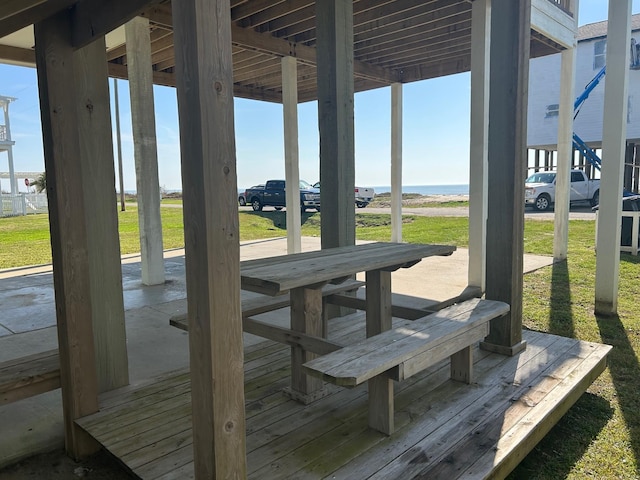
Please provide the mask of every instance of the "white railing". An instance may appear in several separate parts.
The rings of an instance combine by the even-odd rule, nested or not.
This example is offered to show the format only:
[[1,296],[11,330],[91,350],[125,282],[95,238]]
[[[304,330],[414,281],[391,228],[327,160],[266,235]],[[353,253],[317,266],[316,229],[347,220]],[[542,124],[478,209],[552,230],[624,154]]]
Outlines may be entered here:
[[48,213],[48,204],[46,194],[42,193],[38,194],[34,193],[23,193],[18,195],[4,194],[0,195],[1,199],[0,217],[18,216],[36,213]]
[[6,125],[0,125],[0,141],[7,141]]

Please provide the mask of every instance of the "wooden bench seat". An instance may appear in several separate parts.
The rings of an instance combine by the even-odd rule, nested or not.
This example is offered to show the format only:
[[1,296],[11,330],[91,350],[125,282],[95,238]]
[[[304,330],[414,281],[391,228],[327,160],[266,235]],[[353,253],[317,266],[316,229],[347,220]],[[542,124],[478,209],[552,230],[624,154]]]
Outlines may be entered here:
[[489,321],[508,313],[510,307],[502,302],[487,300],[471,299],[413,321],[411,325],[386,331],[358,343],[319,357],[304,364],[305,372],[331,383],[345,387],[354,387],[368,381],[375,382],[369,384],[369,416],[370,426],[387,434],[393,433],[393,398],[375,398],[376,393],[375,383],[396,380],[403,380],[447,358],[451,358],[451,379],[468,383],[472,382],[472,346],[489,335]]
[[58,350],[55,349],[3,362],[0,362],[0,406],[55,389],[60,388],[60,371]]
[[[277,338],[272,338],[263,334],[268,330],[277,328],[263,322],[249,318],[250,317],[290,306],[290,296],[288,292],[287,294],[276,296],[269,296],[263,295],[242,300],[242,315],[244,322],[244,330],[249,333],[253,333],[277,341],[281,341],[280,333]],[[364,282],[355,280],[348,280],[338,284],[328,284],[322,287],[322,294],[325,299],[335,294],[356,290],[366,284]],[[185,331],[188,330],[187,315],[186,311],[175,315],[170,318],[170,324]]]

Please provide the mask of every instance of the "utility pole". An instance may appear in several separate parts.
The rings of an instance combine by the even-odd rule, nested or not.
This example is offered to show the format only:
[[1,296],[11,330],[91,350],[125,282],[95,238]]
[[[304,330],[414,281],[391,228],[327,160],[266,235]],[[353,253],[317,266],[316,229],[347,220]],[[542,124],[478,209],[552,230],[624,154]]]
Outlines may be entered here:
[[119,177],[121,211],[125,212],[125,200],[124,185],[123,174],[122,151],[121,139],[120,124],[119,104],[118,89],[118,83],[116,78],[113,79],[114,89],[115,111],[116,130],[117,146],[118,157]]

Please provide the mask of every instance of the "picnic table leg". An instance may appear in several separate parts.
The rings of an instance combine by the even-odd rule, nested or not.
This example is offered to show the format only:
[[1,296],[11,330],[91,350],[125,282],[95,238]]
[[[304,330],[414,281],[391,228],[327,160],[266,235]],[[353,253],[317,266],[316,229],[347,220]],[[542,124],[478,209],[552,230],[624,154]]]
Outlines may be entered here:
[[[297,288],[290,291],[291,324],[291,330],[319,337],[323,336],[323,302],[322,289]],[[302,367],[304,363],[318,356],[297,346],[291,346],[291,387],[285,391],[290,397],[306,404],[324,396],[323,380],[309,376],[304,373]]]
[[[378,270],[366,272],[366,332],[368,337],[390,330],[392,325],[391,304],[391,272]],[[394,402],[393,381],[385,375],[379,375],[368,381],[369,421],[370,427],[388,435],[394,432]]]

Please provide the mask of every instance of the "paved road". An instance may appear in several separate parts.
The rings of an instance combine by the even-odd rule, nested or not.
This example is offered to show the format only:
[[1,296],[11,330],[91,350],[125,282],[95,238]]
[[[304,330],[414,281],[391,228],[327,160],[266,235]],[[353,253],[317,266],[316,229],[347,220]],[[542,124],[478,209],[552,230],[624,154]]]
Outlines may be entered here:
[[[468,216],[468,207],[441,207],[415,208],[407,207],[403,209],[403,214],[407,214],[423,216],[440,216],[463,217]],[[591,207],[580,207],[572,207],[569,216],[571,220],[595,220],[595,213],[591,211]],[[525,218],[537,220],[554,220],[554,213],[552,210],[543,212],[527,209],[525,212]],[[357,213],[390,213],[390,208],[367,207],[364,209],[358,209]]]
[[[419,208],[405,207],[402,214],[422,216],[445,217],[468,217],[468,207],[437,207]],[[595,220],[595,214],[589,206],[572,206],[569,216],[570,220]],[[524,218],[536,220],[554,220],[554,215],[553,210],[542,212],[530,209],[526,209]],[[365,208],[356,208],[356,213],[387,214],[391,213],[389,207],[373,207],[369,206]],[[164,204],[163,207],[178,208],[182,208],[182,205],[170,204]],[[252,211],[249,205],[244,207],[239,207],[240,211]],[[273,211],[272,207],[267,207],[266,211]]]

